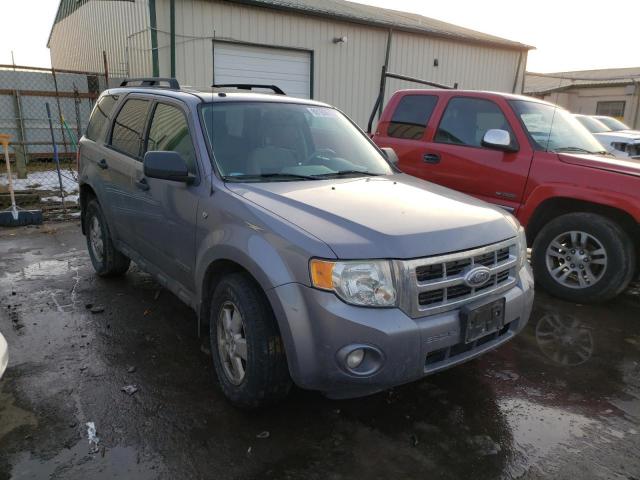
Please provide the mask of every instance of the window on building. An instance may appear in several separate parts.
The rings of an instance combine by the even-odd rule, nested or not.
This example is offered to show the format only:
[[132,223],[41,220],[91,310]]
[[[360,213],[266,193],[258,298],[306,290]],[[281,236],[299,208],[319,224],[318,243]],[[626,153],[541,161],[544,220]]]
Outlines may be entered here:
[[90,118],[86,133],[86,138],[94,141],[98,140],[116,103],[118,97],[108,95],[102,97],[98,102]]
[[596,114],[601,115],[617,118],[621,120],[624,118],[625,108],[625,101],[597,101]]
[[149,105],[149,101],[138,99],[127,100],[115,119],[113,129],[111,140],[111,146],[123,153],[135,158],[139,158],[142,144],[143,131],[145,124]]
[[180,154],[187,164],[190,173],[196,174],[196,169],[195,164],[196,160],[194,147],[190,134],[187,120],[183,112],[178,108],[170,105],[162,104],[158,104],[153,115],[147,143],[147,151],[174,151]]
[[424,134],[426,126],[432,114],[437,102],[437,97],[432,95],[406,95],[400,101],[393,115],[387,130],[388,136],[398,138],[418,140],[422,138]]
[[435,136],[435,142],[477,147],[481,147],[485,133],[491,129],[499,129],[506,130],[511,134],[511,138],[515,140],[513,133],[507,121],[499,107],[494,102],[484,99],[460,97],[451,99],[447,106]]

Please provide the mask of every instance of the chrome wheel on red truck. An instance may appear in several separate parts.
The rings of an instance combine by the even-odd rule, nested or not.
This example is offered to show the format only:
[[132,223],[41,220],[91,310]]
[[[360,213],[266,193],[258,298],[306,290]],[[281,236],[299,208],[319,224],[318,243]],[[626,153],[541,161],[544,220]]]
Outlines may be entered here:
[[533,243],[532,263],[538,282],[551,293],[566,300],[587,303],[609,300],[623,291],[628,285],[635,271],[635,250],[628,234],[614,221],[599,214],[587,213],[570,213],[558,217],[550,222],[538,233]]

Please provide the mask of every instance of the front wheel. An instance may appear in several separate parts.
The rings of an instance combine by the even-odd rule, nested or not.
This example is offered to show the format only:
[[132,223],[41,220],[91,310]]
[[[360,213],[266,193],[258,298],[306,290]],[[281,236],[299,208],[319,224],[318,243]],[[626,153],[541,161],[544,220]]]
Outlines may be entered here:
[[221,280],[214,292],[211,306],[210,327],[211,350],[217,376],[224,394],[234,405],[243,408],[256,408],[278,401],[287,395],[292,384],[289,374],[284,348],[274,316],[266,298],[259,286],[248,275],[237,273],[228,276]]
[[587,213],[569,213],[556,218],[550,222],[539,232],[534,241],[532,252],[532,263],[537,281],[548,291],[554,295],[567,300],[582,303],[594,303],[608,300],[620,294],[628,285],[635,271],[635,251],[630,237],[618,224],[607,218],[597,214]]

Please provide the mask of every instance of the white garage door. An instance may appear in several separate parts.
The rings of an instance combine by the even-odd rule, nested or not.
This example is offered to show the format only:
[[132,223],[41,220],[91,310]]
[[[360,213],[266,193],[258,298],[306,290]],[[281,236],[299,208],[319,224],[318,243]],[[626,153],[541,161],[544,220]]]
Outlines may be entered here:
[[275,85],[281,88],[287,95],[304,98],[310,98],[311,85],[310,81],[311,63],[310,53],[283,49],[251,46],[227,43],[216,42],[214,50],[214,80],[216,84],[243,83]]

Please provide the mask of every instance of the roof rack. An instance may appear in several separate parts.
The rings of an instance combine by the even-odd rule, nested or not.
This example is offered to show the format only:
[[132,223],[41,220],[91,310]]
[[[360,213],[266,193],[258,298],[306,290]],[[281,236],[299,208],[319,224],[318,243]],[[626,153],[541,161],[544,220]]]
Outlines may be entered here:
[[214,88],[235,88],[241,90],[266,89],[272,90],[275,94],[282,95],[286,95],[286,93],[276,85],[249,84],[215,84],[211,86]]
[[[137,83],[140,85],[133,85],[140,87],[148,87],[167,88],[176,90],[180,90],[180,86],[177,80],[174,78],[146,77],[148,78],[136,78],[126,79],[121,82],[120,86],[123,87],[132,86],[131,83]],[[168,85],[161,85],[166,84]]]

